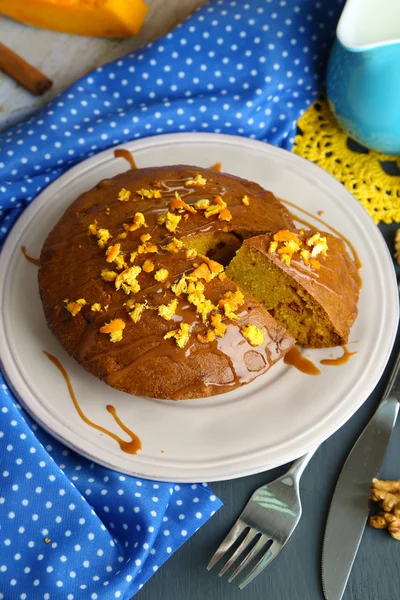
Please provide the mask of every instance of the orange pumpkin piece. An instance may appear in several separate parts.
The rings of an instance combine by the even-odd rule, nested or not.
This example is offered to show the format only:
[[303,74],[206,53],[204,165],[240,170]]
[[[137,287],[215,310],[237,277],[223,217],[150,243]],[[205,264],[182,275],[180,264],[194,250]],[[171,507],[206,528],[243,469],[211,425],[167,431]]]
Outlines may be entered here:
[[146,15],[148,8],[143,0],[12,0],[0,0],[0,13],[8,16],[24,23],[48,29],[74,34],[89,36],[112,37],[128,37],[138,33]]

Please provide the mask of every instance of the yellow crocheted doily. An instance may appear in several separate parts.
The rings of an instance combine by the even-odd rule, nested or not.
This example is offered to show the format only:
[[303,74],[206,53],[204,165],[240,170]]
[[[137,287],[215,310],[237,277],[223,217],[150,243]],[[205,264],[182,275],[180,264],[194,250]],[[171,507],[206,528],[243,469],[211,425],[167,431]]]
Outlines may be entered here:
[[313,104],[301,117],[298,122],[300,133],[296,136],[293,151],[317,164],[329,172],[345,185],[348,190],[358,199],[376,223],[382,222],[387,223],[400,222],[400,158],[367,150],[349,138],[336,122],[325,99],[320,99]]

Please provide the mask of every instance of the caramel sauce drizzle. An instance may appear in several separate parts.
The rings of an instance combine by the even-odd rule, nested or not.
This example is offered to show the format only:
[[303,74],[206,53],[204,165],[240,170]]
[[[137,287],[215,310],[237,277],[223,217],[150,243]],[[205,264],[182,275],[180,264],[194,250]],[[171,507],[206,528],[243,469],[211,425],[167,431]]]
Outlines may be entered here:
[[209,167],[209,169],[218,172],[220,172],[222,168],[222,163],[220,162],[216,162],[216,163]]
[[137,168],[135,161],[132,154],[128,150],[124,149],[115,149],[114,152],[114,157],[117,158],[122,158],[128,161],[130,165],[131,169],[136,170]]
[[[357,270],[361,269],[362,265],[357,252],[352,244],[349,239],[342,234],[336,229],[330,225],[325,221],[302,208],[296,204],[284,199],[278,198],[282,203],[290,206],[309,216],[319,222],[330,230],[336,235],[343,240],[345,244],[349,247],[353,255],[354,260]],[[315,231],[316,227],[310,223],[300,218],[296,215],[291,216],[296,220],[310,228],[310,229]]]
[[357,352],[349,352],[349,351],[346,345],[342,347],[343,351],[343,355],[333,359],[324,359],[320,361],[321,364],[331,366],[339,366],[345,364],[350,361],[351,357],[357,354]]
[[37,266],[40,266],[40,261],[39,259],[32,256],[28,253],[25,246],[23,244],[21,247],[21,250],[26,259],[33,264]]
[[116,422],[121,428],[126,433],[130,436],[131,440],[127,442],[112,432],[88,419],[80,407],[70,380],[68,373],[56,357],[44,350],[42,351],[59,370],[63,376],[67,385],[70,396],[75,407],[79,415],[84,422],[91,427],[105,434],[115,440],[119,445],[122,451],[129,454],[136,454],[141,450],[142,446],[141,441],[138,436],[125,426],[118,416],[115,407],[111,405],[107,405],[106,409],[113,417]]
[[296,345],[284,356],[284,363],[293,366],[303,373],[309,375],[315,376],[320,375],[321,371],[317,368],[313,362],[303,356]]

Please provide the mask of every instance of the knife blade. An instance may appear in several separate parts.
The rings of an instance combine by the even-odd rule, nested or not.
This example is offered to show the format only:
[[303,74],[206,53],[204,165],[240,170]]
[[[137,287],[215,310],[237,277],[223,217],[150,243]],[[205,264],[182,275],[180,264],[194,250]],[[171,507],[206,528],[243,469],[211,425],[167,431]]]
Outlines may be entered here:
[[340,473],[331,502],[326,525],[322,554],[322,585],[326,600],[341,600],[363,535],[369,512],[369,494],[372,478],[379,475],[399,409],[400,393],[400,352],[381,401],[375,413],[353,447]]

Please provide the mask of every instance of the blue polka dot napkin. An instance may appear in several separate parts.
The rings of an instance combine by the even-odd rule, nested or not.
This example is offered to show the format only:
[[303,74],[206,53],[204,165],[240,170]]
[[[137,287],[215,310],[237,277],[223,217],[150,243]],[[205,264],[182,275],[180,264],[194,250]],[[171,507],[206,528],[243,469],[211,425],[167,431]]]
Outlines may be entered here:
[[[344,1],[286,0],[213,0],[160,41],[90,73],[60,95],[34,117],[0,135],[0,241],[4,239],[22,210],[50,183],[75,164],[105,148],[136,138],[177,131],[210,131],[237,134],[266,141],[290,149],[298,118],[320,91],[326,57]],[[222,505],[205,484],[179,485],[135,479],[103,468],[66,449],[37,426],[21,409],[0,375],[0,600],[58,600],[130,598],[179,546],[201,526]]]

